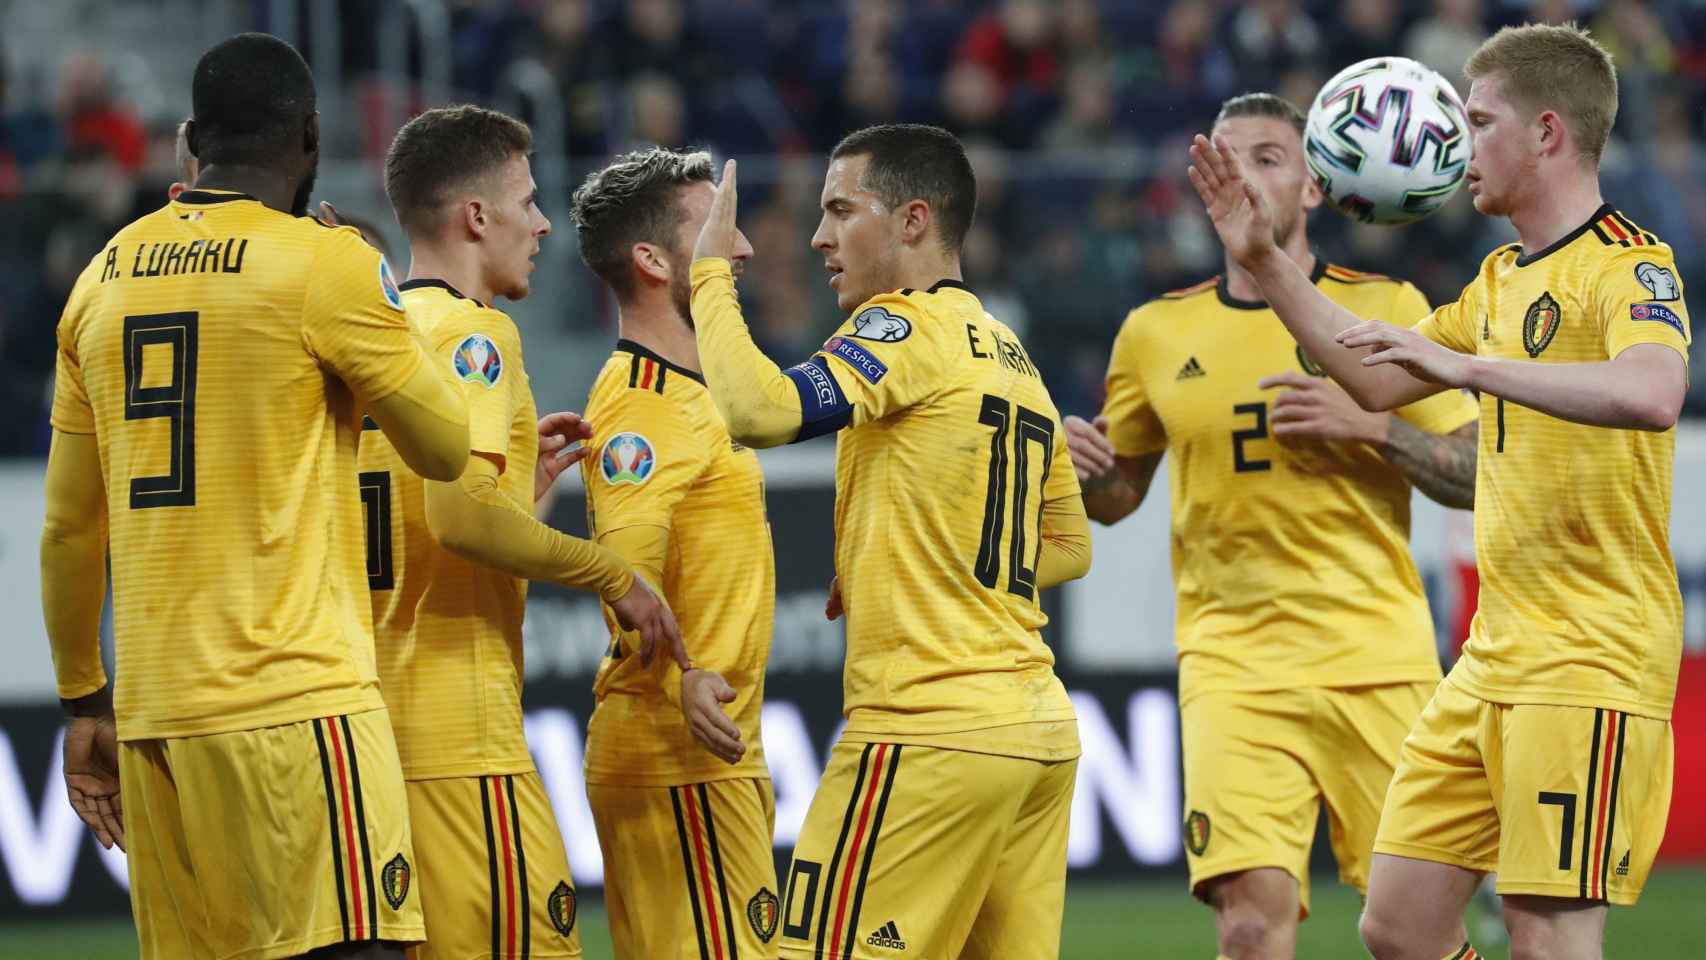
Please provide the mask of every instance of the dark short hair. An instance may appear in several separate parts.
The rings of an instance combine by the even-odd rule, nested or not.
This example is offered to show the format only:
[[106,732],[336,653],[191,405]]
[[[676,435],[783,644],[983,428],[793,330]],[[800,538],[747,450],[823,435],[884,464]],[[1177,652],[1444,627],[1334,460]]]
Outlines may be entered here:
[[196,65],[192,83],[193,120],[196,126],[196,154],[202,165],[225,164],[272,166],[281,155],[290,155],[293,140],[300,138],[303,123],[316,110],[316,93],[312,75],[301,55],[289,43],[268,34],[251,32],[235,35],[207,50]]
[[1292,102],[1272,93],[1252,92],[1235,96],[1223,102],[1215,121],[1215,126],[1228,119],[1243,117],[1261,117],[1281,120],[1287,122],[1302,136],[1306,126],[1306,118],[1303,112]]
[[948,252],[957,254],[973,222],[976,206],[976,179],[963,145],[953,134],[939,127],[916,124],[882,124],[855,131],[841,140],[831,153],[831,160],[861,155],[871,158],[860,185],[878,196],[891,210],[913,200],[924,200],[933,211],[941,243]]
[[571,208],[583,261],[622,298],[632,295],[634,283],[629,263],[632,245],[643,242],[669,247],[687,214],[679,199],[679,188],[696,182],[712,182],[713,166],[710,154],[703,151],[676,151],[660,146],[619,155],[609,165],[589,175],[573,195]]
[[527,156],[533,143],[530,129],[524,122],[497,111],[466,104],[426,110],[401,127],[388,150],[385,163],[385,190],[401,226],[411,236],[432,233],[439,225],[444,206],[452,201],[456,190],[490,175],[517,156]]

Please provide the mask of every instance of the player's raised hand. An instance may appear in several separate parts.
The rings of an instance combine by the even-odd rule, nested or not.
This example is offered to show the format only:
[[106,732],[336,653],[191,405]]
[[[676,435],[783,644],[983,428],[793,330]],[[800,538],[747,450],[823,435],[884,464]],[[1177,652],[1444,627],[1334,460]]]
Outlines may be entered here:
[[77,814],[94,833],[103,847],[109,849],[115,844],[125,850],[125,840],[117,755],[116,723],[111,715],[72,717],[67,723],[63,746],[63,773],[70,802]]
[[736,700],[736,692],[721,675],[707,670],[695,669],[684,672],[681,681],[681,707],[692,735],[711,753],[729,764],[737,763],[744,755],[746,748],[739,729],[725,713],[721,706]]
[[565,411],[548,414],[537,421],[538,443],[538,454],[535,473],[535,502],[541,500],[549,491],[561,473],[590,455],[590,449],[581,442],[592,439],[593,427],[576,413]]
[[736,162],[730,158],[725,164],[722,180],[716,189],[709,215],[699,234],[693,253],[693,259],[722,258],[733,262],[736,245],[736,217],[737,207]]
[[824,612],[827,620],[832,621],[839,619],[845,613],[838,575],[834,575],[830,583]]
[[684,671],[692,668],[677,622],[668,606],[641,576],[636,574],[629,591],[610,605],[621,627],[625,630],[636,632],[640,635],[639,651],[642,664],[649,666],[653,657],[660,648],[673,658]]
[[1245,177],[1241,161],[1224,137],[1216,136],[1211,140],[1199,134],[1194,138],[1190,151],[1192,163],[1187,172],[1191,183],[1199,195],[1226,251],[1239,265],[1249,265],[1264,255],[1279,249],[1274,239],[1271,213],[1262,192]]
[[1076,416],[1067,416],[1063,422],[1067,434],[1069,453],[1081,485],[1090,488],[1099,487],[1116,477],[1115,450],[1107,435],[1110,421],[1104,416],[1097,416],[1093,423]]
[[1372,347],[1373,351],[1361,361],[1363,365],[1396,364],[1417,379],[1450,387],[1462,387],[1468,385],[1472,357],[1449,349],[1408,328],[1372,319],[1347,329],[1337,335],[1336,341],[1345,347],[1355,349]]
[[1351,441],[1377,444],[1385,441],[1390,414],[1365,411],[1340,387],[1325,377],[1311,377],[1293,370],[1264,378],[1258,382],[1259,389],[1287,388],[1271,402],[1269,422],[1274,436],[1334,441]]

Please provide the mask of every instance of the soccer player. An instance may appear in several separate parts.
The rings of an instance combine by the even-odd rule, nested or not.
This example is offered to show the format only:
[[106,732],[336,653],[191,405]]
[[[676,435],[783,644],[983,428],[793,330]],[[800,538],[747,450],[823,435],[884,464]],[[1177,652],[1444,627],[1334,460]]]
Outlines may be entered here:
[[[1112,525],[1141,505],[1163,452],[1169,454],[1185,783],[1185,828],[1192,891],[1215,909],[1220,953],[1234,960],[1292,957],[1299,916],[1308,912],[1308,864],[1319,802],[1325,798],[1342,881],[1364,892],[1382,802],[1402,740],[1441,677],[1429,609],[1408,545],[1411,484],[1448,506],[1473,506],[1476,405],[1458,390],[1440,393],[1390,414],[1364,412],[1298,347],[1244,270],[1229,259],[1223,276],[1168,294],[1128,314],[1109,363],[1106,404],[1093,425],[1073,416],[1064,422],[1090,517]],[[1423,295],[1408,283],[1328,264],[1309,249],[1305,218],[1323,199],[1302,158],[1305,118],[1291,102],[1259,92],[1225,102],[1213,127],[1244,160],[1275,214],[1273,240],[1326,297],[1360,315],[1403,319],[1427,313]]]
[[692,313],[708,384],[733,438],[750,446],[770,446],[837,432],[835,548],[837,580],[848,620],[844,694],[845,732],[833,749],[796,846],[782,905],[782,957],[1055,957],[1059,949],[1070,803],[1079,748],[1074,712],[1041,636],[1040,592],[1089,569],[1088,525],[1059,417],[1035,366],[1011,329],[990,314],[961,279],[960,250],[975,211],[976,181],[961,144],[945,130],[920,125],[882,125],[850,133],[833,151],[821,198],[823,216],[813,240],[848,319],[816,355],[783,371],[752,343],[735,296],[730,265],[737,254],[734,163],[730,161],[694,254]]
[[361,497],[368,510],[368,568],[382,688],[392,713],[421,864],[428,942],[412,953],[418,958],[579,957],[576,899],[560,831],[524,736],[522,709],[522,626],[528,578],[598,592],[625,627],[640,631],[640,658],[649,661],[658,646],[680,657],[679,634],[669,611],[619,554],[536,521],[530,509],[566,464],[554,452],[540,459],[539,428],[517,327],[491,303],[527,297],[533,258],[551,226],[538,207],[528,156],[532,136],[526,124],[493,110],[462,106],[427,110],[400,129],[386,157],[385,189],[410,243],[411,268],[401,296],[429,345],[430,361],[457,382],[470,414],[469,468],[456,482],[421,481],[402,468],[397,452],[382,436],[366,435],[359,456]]
[[[375,675],[372,624],[362,583],[362,513],[350,488],[364,409],[410,469],[440,482],[456,479],[469,459],[468,413],[414,336],[387,263],[351,229],[330,228],[304,216],[316,166],[319,134],[312,75],[294,48],[271,36],[243,33],[211,48],[195,66],[189,146],[202,165],[196,188],[119,231],[79,278],[60,325],[42,560],[44,613],[69,722],[63,767],[72,802],[103,843],[125,846],[141,957],[395,957],[424,935],[400,762]],[[110,545],[118,682],[115,703],[110,699],[97,641]]]
[[1363,320],[1321,293],[1273,241],[1270,207],[1226,139],[1196,138],[1190,175],[1231,258],[1248,272],[1303,347],[1367,409],[1390,409],[1449,388],[1479,391],[1482,420],[1475,505],[1480,602],[1465,649],[1403,745],[1381,818],[1361,934],[1380,960],[1470,955],[1460,917],[1482,874],[1495,870],[1514,958],[1599,958],[1607,903],[1634,904],[1662,838],[1672,782],[1671,712],[1680,654],[1681,605],[1668,536],[1675,424],[1686,388],[1689,327],[1672,251],[1601,198],[1597,166],[1617,109],[1617,82],[1610,55],[1577,27],[1528,25],[1499,31],[1469,59],[1467,116],[1475,146],[1468,185],[1480,213],[1508,218],[1519,239],[1492,252],[1457,301],[1439,308],[1412,327]]
[[[774,609],[774,563],[761,469],[754,450],[731,438],[702,376],[689,308],[691,251],[714,197],[710,155],[655,148],[622,156],[590,176],[575,194],[573,207],[583,259],[611,288],[619,306],[619,339],[590,393],[586,416],[596,425],[597,458],[583,461],[589,526],[599,542],[619,552],[663,589],[700,668],[684,672],[667,659],[648,668],[632,655],[631,640],[612,621],[611,642],[595,683],[598,703],[588,723],[585,778],[604,859],[605,900],[618,957],[759,959],[776,956],[779,910],[773,849],[774,801],[759,725]],[[730,261],[738,272],[752,251],[738,233]]]

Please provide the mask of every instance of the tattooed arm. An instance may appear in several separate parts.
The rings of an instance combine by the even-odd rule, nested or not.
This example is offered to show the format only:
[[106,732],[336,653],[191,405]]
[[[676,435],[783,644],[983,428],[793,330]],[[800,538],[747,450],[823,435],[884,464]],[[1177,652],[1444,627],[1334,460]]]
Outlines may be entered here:
[[1381,455],[1400,470],[1413,485],[1431,499],[1445,506],[1463,509],[1474,509],[1478,434],[1478,422],[1471,422],[1445,435],[1428,433],[1393,415],[1388,421],[1385,440],[1379,447]]

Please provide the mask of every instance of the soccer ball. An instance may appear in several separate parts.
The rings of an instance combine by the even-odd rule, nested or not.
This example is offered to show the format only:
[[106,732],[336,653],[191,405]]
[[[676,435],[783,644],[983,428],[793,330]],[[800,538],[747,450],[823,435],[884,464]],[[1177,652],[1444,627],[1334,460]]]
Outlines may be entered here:
[[1403,57],[1381,57],[1361,61],[1343,70],[1326,83],[1310,107],[1305,132],[1305,156],[1311,172],[1332,206],[1364,223],[1399,224],[1420,220],[1438,209],[1461,187],[1472,155],[1465,109],[1451,85],[1440,74],[1420,63]]

